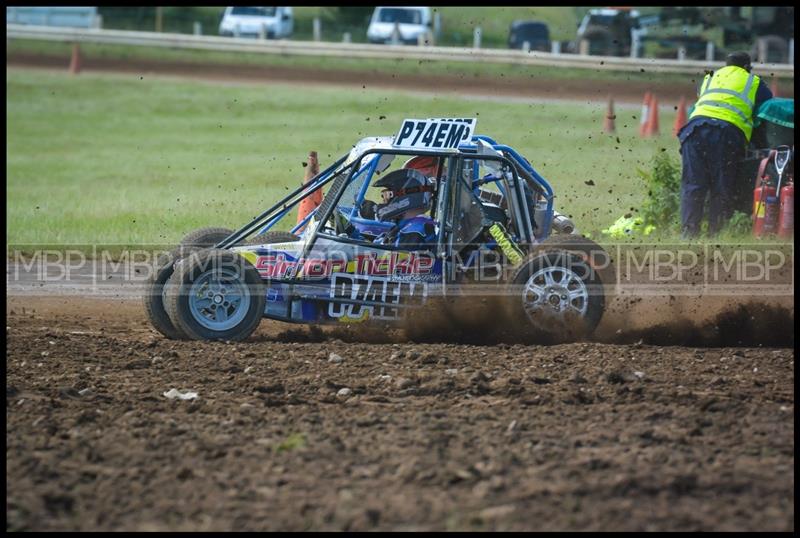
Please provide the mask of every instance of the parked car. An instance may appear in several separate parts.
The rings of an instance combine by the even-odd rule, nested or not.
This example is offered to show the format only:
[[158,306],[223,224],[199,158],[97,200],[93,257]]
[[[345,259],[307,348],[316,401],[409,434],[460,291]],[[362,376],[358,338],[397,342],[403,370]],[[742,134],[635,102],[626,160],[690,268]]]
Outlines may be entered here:
[[642,48],[642,39],[648,32],[640,22],[640,15],[638,11],[627,8],[598,8],[589,10],[579,25],[577,32],[576,49],[582,40],[587,40],[589,44],[588,54],[592,55],[629,56],[633,46],[637,46],[637,56],[641,56]]
[[522,49],[525,42],[529,42],[530,50],[536,50],[549,52],[551,49],[551,45],[548,26],[544,22],[532,20],[516,20],[511,24],[508,43],[509,48],[516,49]]
[[399,31],[398,42],[405,44],[417,44],[419,36],[432,31],[433,21],[432,13],[430,7],[411,6],[413,7],[390,6],[392,7],[376,7],[367,30],[367,38],[370,43],[391,43],[396,25]]
[[293,31],[293,16],[292,7],[262,7],[246,6],[244,7],[226,7],[219,26],[219,35],[223,36],[257,38],[261,35],[262,31],[268,39],[285,38],[291,36]]

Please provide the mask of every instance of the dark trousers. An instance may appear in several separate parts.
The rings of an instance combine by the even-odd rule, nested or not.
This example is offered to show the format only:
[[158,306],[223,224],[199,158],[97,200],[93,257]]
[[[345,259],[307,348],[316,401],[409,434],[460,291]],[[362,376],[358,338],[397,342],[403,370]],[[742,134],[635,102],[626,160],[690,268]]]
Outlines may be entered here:
[[734,195],[738,169],[744,156],[744,138],[740,130],[733,125],[722,127],[714,125],[701,125],[696,127],[681,145],[682,165],[681,208],[681,225],[683,238],[696,237],[699,233],[704,211],[706,196],[709,195],[709,221],[708,230],[709,236],[716,235],[732,216]]

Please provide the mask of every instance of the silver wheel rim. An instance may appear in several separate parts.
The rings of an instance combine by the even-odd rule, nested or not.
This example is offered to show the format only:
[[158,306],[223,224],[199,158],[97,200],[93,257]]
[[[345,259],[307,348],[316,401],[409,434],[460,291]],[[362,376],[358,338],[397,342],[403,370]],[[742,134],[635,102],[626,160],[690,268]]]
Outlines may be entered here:
[[575,272],[568,268],[557,266],[541,268],[527,280],[522,295],[523,308],[531,321],[535,323],[541,320],[543,316],[551,319],[564,319],[567,315],[585,317],[588,309],[589,294],[585,283]]
[[235,272],[228,269],[204,272],[193,283],[189,293],[189,306],[192,317],[202,326],[213,331],[224,331],[234,328],[245,318],[250,306],[250,295],[246,285],[241,282]]

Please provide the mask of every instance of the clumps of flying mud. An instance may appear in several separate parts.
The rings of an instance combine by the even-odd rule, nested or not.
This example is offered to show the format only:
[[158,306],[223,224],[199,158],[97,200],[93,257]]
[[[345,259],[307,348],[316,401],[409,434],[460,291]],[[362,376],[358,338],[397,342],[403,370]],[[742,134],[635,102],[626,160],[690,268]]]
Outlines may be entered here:
[[460,297],[430,300],[424,308],[403,320],[403,330],[408,340],[420,343],[450,342],[477,345],[496,345],[500,343],[517,344],[534,344],[547,345],[582,340],[588,337],[578,320],[565,326],[548,325],[546,331],[533,327],[522,312],[513,308],[507,298],[494,296],[482,296],[478,297]]
[[610,299],[603,319],[594,334],[587,334],[578,323],[548,328],[548,333],[533,328],[522,313],[509,307],[509,303],[500,297],[432,298],[425,307],[412,311],[399,326],[374,323],[364,323],[330,327],[311,326],[283,331],[274,338],[285,342],[320,342],[338,339],[344,342],[375,343],[453,343],[490,346],[500,344],[552,345],[567,342],[589,341],[612,344],[645,344],[663,346],[715,347],[794,347],[794,306],[768,302],[754,298],[678,298],[655,297],[622,299],[618,297]]

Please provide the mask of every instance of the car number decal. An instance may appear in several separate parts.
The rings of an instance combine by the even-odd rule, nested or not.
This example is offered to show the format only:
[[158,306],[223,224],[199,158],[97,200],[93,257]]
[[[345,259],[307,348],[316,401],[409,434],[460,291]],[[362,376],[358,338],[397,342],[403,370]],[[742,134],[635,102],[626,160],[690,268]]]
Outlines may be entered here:
[[475,118],[463,119],[435,118],[428,119],[405,119],[398,133],[394,138],[393,146],[403,148],[426,149],[453,149],[464,143],[468,143],[472,137],[476,122]]
[[[389,303],[398,305],[409,300],[424,302],[427,296],[427,284],[423,282],[398,281],[389,279],[345,274],[334,274],[331,280],[330,297],[355,301]],[[390,306],[378,306],[349,303],[341,303],[330,301],[328,308],[328,315],[332,318],[336,318],[344,322],[364,321],[368,319],[383,320],[394,320],[399,318],[401,308]]]

